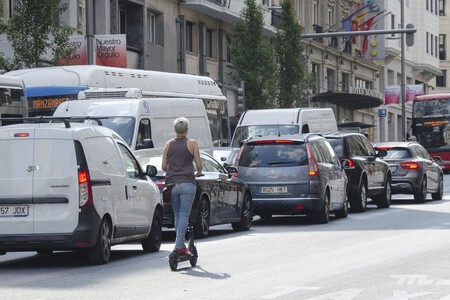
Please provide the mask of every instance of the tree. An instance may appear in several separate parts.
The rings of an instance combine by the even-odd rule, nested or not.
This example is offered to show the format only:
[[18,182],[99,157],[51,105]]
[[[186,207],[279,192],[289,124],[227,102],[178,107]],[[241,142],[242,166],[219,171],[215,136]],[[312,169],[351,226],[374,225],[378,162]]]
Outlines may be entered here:
[[273,107],[274,100],[276,97],[276,66],[273,47],[268,41],[263,38],[264,15],[261,6],[256,4],[256,0],[244,0],[245,7],[241,12],[241,18],[236,22],[234,27],[235,35],[232,40],[230,47],[234,65],[236,69],[235,80],[238,82],[245,81],[245,89],[244,93],[246,109],[256,109]]
[[7,23],[6,29],[6,33],[14,51],[13,68],[21,68],[25,67],[29,68],[55,65],[58,58],[67,56],[74,50],[69,44],[69,36],[75,32],[76,29],[60,21],[60,15],[68,9],[68,5],[59,0],[18,0],[15,5],[13,14]]
[[[3,11],[4,5],[4,1],[2,0],[0,0],[0,34],[1,34],[5,33],[6,29],[6,22],[4,18]],[[5,57],[4,58],[4,53],[0,51],[0,70],[5,69],[5,70],[9,69],[9,65]]]
[[281,5],[282,9],[282,15],[281,22],[277,29],[278,29],[275,39],[275,53],[279,67],[278,93],[278,106],[285,108],[296,107],[301,106],[302,100],[306,95],[309,89],[313,86],[314,80],[312,76],[307,75],[306,66],[306,62],[304,56],[304,46],[301,40],[301,34],[303,29],[298,23],[295,18],[292,7],[292,0],[284,0]]

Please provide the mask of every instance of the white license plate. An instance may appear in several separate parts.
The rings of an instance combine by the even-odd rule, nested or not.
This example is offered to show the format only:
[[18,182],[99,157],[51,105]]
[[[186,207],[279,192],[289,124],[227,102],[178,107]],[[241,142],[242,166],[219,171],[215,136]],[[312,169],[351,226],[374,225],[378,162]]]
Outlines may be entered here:
[[287,193],[287,187],[285,186],[271,186],[267,187],[261,187],[261,193]]
[[10,205],[6,206],[0,206],[0,217],[24,217],[28,216],[29,212],[29,208],[28,205]]

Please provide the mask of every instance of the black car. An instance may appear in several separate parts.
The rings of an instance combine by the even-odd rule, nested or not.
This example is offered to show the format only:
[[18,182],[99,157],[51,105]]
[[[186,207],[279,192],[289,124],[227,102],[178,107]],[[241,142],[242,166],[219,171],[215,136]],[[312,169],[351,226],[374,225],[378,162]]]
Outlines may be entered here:
[[386,150],[387,154],[383,159],[389,164],[392,174],[392,194],[413,194],[416,202],[421,203],[426,201],[427,192],[431,194],[433,200],[441,200],[443,196],[444,184],[443,173],[442,169],[423,146],[416,142],[412,141],[406,142],[386,142],[374,144],[374,147],[379,150]]
[[[194,234],[196,238],[204,238],[209,235],[210,226],[224,224],[231,224],[233,229],[237,231],[245,231],[250,229],[253,217],[252,208],[252,196],[248,185],[238,178],[234,176],[236,169],[231,167],[230,173],[208,153],[201,151],[200,154],[202,162],[204,176],[197,177],[197,189],[190,217],[190,221],[194,229]],[[152,178],[162,192],[165,186],[164,178],[165,174],[161,169],[162,155],[155,156],[146,158],[150,165],[156,166],[158,170],[158,174]],[[174,216],[171,204],[169,199],[164,199],[164,211],[163,226],[170,228],[174,228]]]
[[367,198],[371,198],[378,208],[388,208],[391,203],[391,181],[392,175],[388,164],[380,158],[385,154],[385,150],[381,150],[379,154],[374,148],[366,136],[359,133],[337,133],[325,136],[336,152],[345,170],[348,179],[347,194],[351,210],[357,212],[362,212],[366,210],[367,204]]
[[244,143],[238,159],[238,176],[250,186],[253,198],[254,214],[258,215],[263,219],[269,219],[274,215],[305,215],[310,216],[318,223],[328,223],[332,211],[337,218],[346,218],[348,205],[346,193],[347,179],[346,175],[335,152],[326,139],[316,134],[302,134],[293,136],[277,136],[255,137],[247,139]]

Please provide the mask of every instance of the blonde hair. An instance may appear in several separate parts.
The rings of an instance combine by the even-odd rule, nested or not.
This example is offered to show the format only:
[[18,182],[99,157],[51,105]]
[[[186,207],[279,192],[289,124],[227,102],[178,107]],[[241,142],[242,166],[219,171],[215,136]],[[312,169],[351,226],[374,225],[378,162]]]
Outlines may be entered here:
[[180,134],[184,133],[188,130],[189,126],[189,122],[187,118],[183,117],[179,117],[174,120],[173,125],[176,133]]

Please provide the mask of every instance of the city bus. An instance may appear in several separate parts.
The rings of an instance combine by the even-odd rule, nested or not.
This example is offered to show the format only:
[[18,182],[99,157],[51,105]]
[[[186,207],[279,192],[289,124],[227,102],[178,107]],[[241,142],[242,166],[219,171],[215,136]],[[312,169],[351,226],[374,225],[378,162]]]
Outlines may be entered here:
[[419,143],[427,149],[427,150],[433,157],[437,158],[437,162],[441,165],[445,172],[450,172],[450,93],[435,93],[437,94],[416,95],[413,101],[412,124],[412,134]]
[[[19,118],[28,116],[28,109],[27,100],[25,96],[24,89],[24,84],[21,78],[17,77],[4,75],[0,75],[0,118]],[[17,121],[0,121],[1,126],[17,123]]]
[[[11,71],[6,74],[21,77],[27,87],[52,86],[103,88],[136,88],[142,90],[142,97],[157,97],[202,99],[204,103],[208,116],[213,141],[215,145],[220,146],[228,143],[230,136],[227,99],[223,94],[220,88],[212,78],[204,76],[136,69],[132,69],[92,65],[74,65],[72,66],[62,66],[27,69]],[[30,114],[34,116],[44,113],[47,115],[58,106],[52,106],[58,101],[40,101],[43,99],[35,98],[38,102],[34,105],[30,99]],[[51,96],[40,93],[40,97]],[[47,106],[43,112],[43,106]]]

